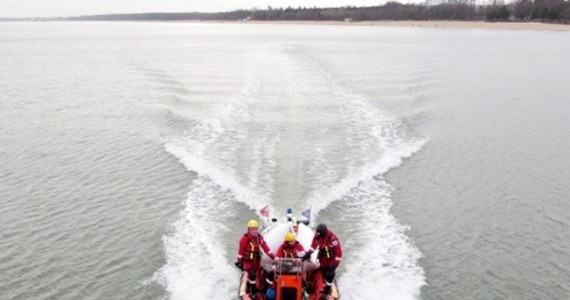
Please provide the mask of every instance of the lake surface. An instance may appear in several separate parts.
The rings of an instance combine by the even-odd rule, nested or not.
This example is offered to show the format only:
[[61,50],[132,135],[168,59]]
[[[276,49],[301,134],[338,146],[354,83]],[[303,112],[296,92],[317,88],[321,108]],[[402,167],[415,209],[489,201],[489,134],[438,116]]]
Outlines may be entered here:
[[315,224],[323,221],[341,237],[345,254],[337,276],[343,299],[570,299],[570,32],[548,32],[471,29],[403,28],[317,25],[156,23],[0,23],[0,299],[233,299],[240,273],[233,265],[239,239],[249,218],[258,218],[257,210],[268,203],[276,217],[289,206],[297,212],[310,206]]

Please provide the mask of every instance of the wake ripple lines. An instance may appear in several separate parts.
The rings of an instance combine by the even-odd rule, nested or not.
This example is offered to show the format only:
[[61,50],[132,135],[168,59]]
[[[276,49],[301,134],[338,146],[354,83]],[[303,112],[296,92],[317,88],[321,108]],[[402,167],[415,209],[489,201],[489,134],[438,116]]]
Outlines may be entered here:
[[[341,177],[337,174],[332,177],[328,176],[329,186],[314,191],[307,201],[317,216],[322,213],[325,219],[330,207],[330,214],[334,214],[331,226],[347,239],[346,254],[343,264],[346,269],[341,268],[339,274],[339,282],[344,299],[419,299],[421,287],[425,284],[424,270],[416,262],[422,255],[405,234],[407,227],[400,224],[390,212],[392,204],[391,187],[381,176],[392,168],[401,165],[402,161],[420,150],[428,140],[414,136],[401,120],[380,110],[378,106],[372,104],[372,100],[345,85],[322,65],[311,59],[301,58],[305,63],[313,66],[327,84],[338,105],[338,112],[345,136],[344,164],[347,172]],[[315,168],[326,169],[321,160],[317,158]],[[354,224],[351,226],[343,226],[343,224]],[[335,184],[330,186],[331,180]]]
[[[173,224],[171,233],[163,238],[167,263],[155,274],[154,279],[165,287],[172,299],[228,299],[235,291],[236,270],[232,268],[233,249],[218,241],[230,235],[232,230],[224,221],[233,219],[240,205],[256,211],[263,204],[311,206],[315,220],[326,219],[328,214],[336,214],[331,225],[346,241],[346,256],[338,278],[345,300],[385,299],[417,299],[425,282],[423,270],[417,261],[422,255],[405,234],[406,228],[389,212],[392,205],[391,186],[381,177],[389,170],[399,166],[422,148],[427,140],[415,136],[402,120],[381,110],[374,100],[345,85],[323,65],[313,60],[306,50],[292,46],[273,45],[253,51],[241,76],[245,77],[239,90],[227,100],[201,107],[203,114],[187,113],[173,102],[168,105],[187,129],[163,138],[165,150],[174,156],[191,172],[196,174],[179,220]],[[221,259],[214,269],[209,262]],[[341,225],[350,220],[354,226],[348,227]]]

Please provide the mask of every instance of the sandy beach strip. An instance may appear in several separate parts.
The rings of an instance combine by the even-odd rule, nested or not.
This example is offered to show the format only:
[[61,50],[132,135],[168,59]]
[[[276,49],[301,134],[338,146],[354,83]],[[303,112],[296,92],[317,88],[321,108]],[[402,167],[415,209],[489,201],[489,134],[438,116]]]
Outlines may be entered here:
[[256,24],[283,24],[306,25],[328,25],[351,26],[373,26],[396,27],[436,28],[450,28],[473,29],[496,29],[519,30],[554,31],[570,31],[570,24],[559,24],[532,22],[495,22],[473,21],[384,21],[362,21],[358,22],[330,21],[261,21],[250,20],[246,21],[202,21],[209,23],[227,23]]
[[494,22],[472,21],[377,21],[373,22],[353,22],[347,24],[352,24],[364,26],[368,25],[371,26],[387,26],[410,27],[444,28],[462,28],[466,29],[470,28],[477,29],[499,29],[522,30],[556,31],[570,31],[570,25],[562,24],[553,24],[533,22]]

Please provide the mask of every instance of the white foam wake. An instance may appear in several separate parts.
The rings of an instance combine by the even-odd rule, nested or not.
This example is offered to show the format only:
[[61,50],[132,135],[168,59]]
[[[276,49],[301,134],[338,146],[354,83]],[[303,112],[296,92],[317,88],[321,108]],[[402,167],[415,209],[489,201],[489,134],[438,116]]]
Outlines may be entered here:
[[249,207],[254,210],[265,204],[267,204],[269,200],[269,196],[254,193],[248,188],[238,182],[232,174],[232,170],[223,167],[212,163],[205,159],[188,151],[186,147],[173,141],[165,144],[165,150],[179,159],[179,160],[189,171],[198,173],[202,177],[207,177],[217,184],[217,188],[231,191],[237,201],[245,204]]
[[[417,261],[421,254],[405,234],[406,227],[401,225],[391,214],[391,188],[381,176],[389,170],[400,165],[404,159],[419,151],[427,141],[412,136],[401,121],[385,114],[368,99],[344,87],[325,74],[339,110],[342,133],[346,135],[346,143],[327,143],[327,134],[334,134],[323,127],[321,134],[325,137],[315,144],[315,156],[309,172],[317,177],[313,191],[305,203],[313,209],[313,221],[320,212],[336,201],[345,209],[333,226],[349,220],[354,227],[345,243],[347,252],[339,274],[339,283],[344,299],[352,300],[381,299],[417,299],[425,282],[423,271]],[[253,96],[251,91],[234,100],[212,109],[212,115],[197,122],[188,133],[188,137],[167,139],[164,144],[166,150],[177,158],[189,170],[198,174],[191,187],[181,219],[174,224],[174,233],[163,238],[167,262],[165,266],[155,274],[155,280],[164,285],[172,299],[231,299],[235,294],[237,272],[231,266],[232,257],[224,257],[224,246],[216,242],[228,231],[219,220],[231,220],[230,203],[240,202],[255,210],[271,201],[270,193],[275,179],[266,171],[278,168],[275,158],[275,148],[280,136],[266,137],[252,143],[246,124],[249,118],[248,107]],[[240,146],[253,145],[250,154],[254,157],[247,166],[228,163],[235,161]],[[336,167],[330,167],[331,157],[327,155],[332,147],[345,147]],[[209,261],[221,261],[214,268]],[[246,177],[247,182],[239,181],[239,176]]]
[[[231,263],[235,258],[235,253],[226,253],[227,246],[221,243],[231,230],[222,221],[235,218],[235,207],[230,207],[238,201],[255,210],[268,202],[269,196],[254,193],[237,179],[236,170],[231,165],[220,163],[225,157],[234,155],[242,140],[247,137],[247,129],[235,122],[247,122],[248,116],[247,108],[255,91],[253,84],[235,99],[212,107],[211,113],[196,121],[186,132],[186,136],[165,138],[164,143],[165,150],[174,156],[191,172],[196,173],[198,177],[192,181],[184,209],[180,214],[180,219],[172,225],[172,232],[163,238],[166,263],[152,278],[166,288],[170,299],[178,300],[191,299],[232,299],[236,294],[236,281],[240,276]],[[221,148],[225,151],[214,150]]]
[[392,204],[391,193],[392,188],[381,176],[392,168],[399,166],[404,158],[409,157],[421,149],[425,142],[419,140],[411,143],[403,144],[399,147],[391,147],[382,157],[344,178],[331,189],[320,194],[316,193],[308,201],[317,214],[332,203],[339,201],[343,209],[342,213],[332,226],[346,227],[343,224],[351,224],[349,230],[344,229],[348,234],[344,238],[345,257],[339,273],[339,285],[343,298],[349,300],[374,300],[378,299],[401,300],[419,299],[421,288],[425,283],[424,271],[417,262],[422,255],[405,233],[408,228],[402,225],[390,212]]
[[323,75],[329,83],[332,89],[343,101],[341,113],[341,119],[346,125],[351,133],[347,138],[346,142],[351,151],[347,154],[349,157],[347,162],[349,171],[347,175],[332,187],[315,191],[307,201],[309,205],[313,207],[315,218],[321,210],[326,208],[329,204],[339,199],[362,181],[367,180],[376,175],[385,173],[392,168],[399,166],[405,158],[409,158],[420,150],[428,139],[410,136],[401,121],[382,112],[375,106],[371,104],[371,100],[345,87],[328,73],[323,71]]
[[314,193],[308,201],[314,212],[312,216],[316,218],[321,210],[325,209],[330,204],[340,199],[354,188],[358,186],[362,181],[367,180],[379,174],[384,174],[389,170],[400,165],[404,159],[410,157],[421,149],[425,143],[425,141],[416,141],[416,142],[398,147],[393,148],[385,153],[384,156],[362,167],[358,170],[343,179],[333,187],[327,190]]
[[185,208],[181,213],[181,217],[174,225],[174,233],[163,238],[166,261],[166,265],[154,274],[154,280],[165,287],[171,299],[177,300],[206,299],[216,299],[223,300],[230,299],[235,293],[236,278],[240,276],[229,262],[232,258],[227,257],[219,238],[228,230],[218,219],[227,219],[231,217],[232,211],[229,207],[233,196],[206,177],[201,177],[194,180],[190,188]]
[[397,300],[408,300],[419,299],[421,288],[425,283],[424,271],[416,262],[421,256],[420,252],[405,234],[407,227],[400,224],[389,211],[392,205],[391,194],[392,188],[382,178],[376,177],[363,181],[344,196],[342,200],[348,203],[343,218],[347,220],[362,219],[355,227],[349,238],[344,240],[347,249],[354,249],[347,256],[343,263],[344,272],[339,281],[339,286],[343,294],[343,298],[349,300],[374,300],[378,299]]
[[343,210],[342,215],[335,218],[334,226],[341,226],[351,224],[350,228],[342,228],[349,236],[345,237],[345,248],[347,252],[340,271],[339,284],[343,299],[354,300],[373,300],[380,299],[399,300],[418,299],[425,280],[424,271],[417,263],[422,254],[405,234],[407,227],[400,224],[389,211],[393,203],[391,197],[391,187],[381,176],[391,169],[399,166],[405,158],[409,158],[420,150],[428,139],[414,137],[401,121],[384,113],[369,99],[345,87],[324,70],[323,74],[334,93],[342,99],[341,119],[348,131],[346,145],[351,150],[347,152],[347,174],[330,187],[315,191],[307,201],[307,205],[311,206],[315,217],[328,206],[338,200]]
[[232,298],[236,292],[236,279],[239,275],[236,269],[232,267],[233,255],[223,250],[227,247],[219,242],[228,234],[229,229],[219,220],[228,220],[234,217],[234,209],[229,206],[233,203],[240,202],[255,210],[267,201],[268,197],[254,194],[231,176],[232,172],[214,164],[190,152],[181,144],[172,141],[165,144],[165,149],[177,158],[190,171],[198,173],[198,178],[193,181],[185,204],[185,208],[181,213],[180,220],[173,224],[174,233],[163,237],[167,264],[155,274],[154,279],[166,288],[171,299],[218,299],[223,300]]
[[226,246],[219,242],[231,231],[219,220],[228,220],[235,217],[232,203],[241,202],[255,210],[267,201],[267,197],[254,194],[231,176],[232,172],[209,162],[202,158],[189,152],[187,148],[174,142],[169,142],[164,145],[166,150],[177,158],[190,171],[198,173],[198,178],[193,181],[185,204],[185,208],[180,215],[180,219],[173,226],[173,234],[163,237],[166,263],[154,276],[154,280],[164,286],[168,293],[170,298],[175,300],[196,299],[229,299],[235,296],[236,290],[236,279],[239,275],[236,269],[232,267],[231,262],[234,258],[234,253],[226,253]]

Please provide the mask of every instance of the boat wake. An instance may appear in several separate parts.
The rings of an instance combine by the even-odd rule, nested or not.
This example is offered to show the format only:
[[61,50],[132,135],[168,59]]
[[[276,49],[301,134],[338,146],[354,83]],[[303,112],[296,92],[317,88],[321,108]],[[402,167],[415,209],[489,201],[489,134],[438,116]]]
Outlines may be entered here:
[[[233,196],[225,190],[220,189],[214,182],[206,178],[198,178],[191,184],[185,208],[181,213],[180,219],[174,225],[174,233],[163,238],[166,260],[166,265],[154,274],[154,280],[165,287],[171,299],[229,299],[231,294],[235,293],[235,278],[239,276],[233,265],[226,263],[229,259],[222,240],[222,234],[230,229],[220,224],[219,220],[230,219],[236,216],[230,206],[233,201]],[[207,196],[208,202],[201,201]]]
[[[179,220],[173,224],[172,232],[164,237],[165,264],[154,276],[154,280],[164,286],[171,299],[230,299],[236,295],[236,286],[239,273],[233,266],[237,242],[245,220],[254,217],[254,212],[265,204],[279,209],[291,206],[297,209],[312,207],[312,222],[330,219],[329,226],[342,237],[346,254],[338,273],[338,283],[344,299],[418,299],[425,280],[423,269],[417,264],[421,254],[404,232],[408,229],[391,214],[392,188],[382,175],[419,151],[427,140],[416,137],[402,120],[384,113],[372,100],[346,87],[317,64],[284,51],[282,61],[288,64],[289,72],[310,77],[307,81],[318,82],[330,93],[321,103],[315,102],[310,109],[326,110],[329,116],[317,121],[311,119],[291,120],[307,109],[306,103],[300,101],[288,103],[292,108],[283,109],[281,102],[268,103],[258,95],[268,93],[262,84],[251,84],[233,100],[213,106],[201,117],[193,115],[188,129],[181,134],[163,139],[166,151],[174,156],[191,172],[196,174]],[[257,82],[254,76],[264,76],[262,70],[272,69],[262,64],[251,69],[252,82]],[[267,120],[259,109],[268,106],[275,118]],[[311,83],[299,83],[300,94],[312,89]],[[280,109],[286,112],[275,115]],[[296,112],[288,116],[287,111]]]

